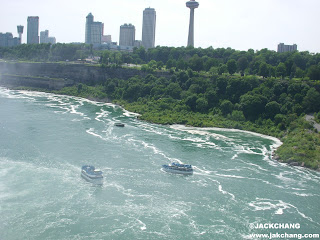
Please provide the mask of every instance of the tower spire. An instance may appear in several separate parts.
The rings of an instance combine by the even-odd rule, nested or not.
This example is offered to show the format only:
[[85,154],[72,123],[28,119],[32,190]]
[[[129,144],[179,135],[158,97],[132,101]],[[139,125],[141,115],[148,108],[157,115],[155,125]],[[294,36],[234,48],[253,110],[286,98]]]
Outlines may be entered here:
[[187,46],[194,46],[194,9],[199,7],[199,3],[194,0],[189,0],[191,1],[186,2],[186,5],[189,9],[190,7],[190,18],[189,27],[188,42]]

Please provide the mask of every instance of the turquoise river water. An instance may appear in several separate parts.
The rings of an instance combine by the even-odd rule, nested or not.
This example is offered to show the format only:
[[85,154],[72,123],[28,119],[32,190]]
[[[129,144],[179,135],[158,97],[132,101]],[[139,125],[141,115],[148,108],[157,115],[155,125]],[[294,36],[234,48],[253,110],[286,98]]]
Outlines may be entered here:
[[[0,88],[0,240],[27,239],[37,240],[52,239],[257,239],[250,234],[309,234],[320,233],[320,173],[279,163],[271,159],[272,151],[282,143],[278,139],[242,131],[213,128],[196,128],[177,125],[171,126],[157,125],[138,120],[135,114],[126,111],[115,105],[95,102],[80,98],[36,92],[17,91]],[[104,182],[102,186],[95,186],[80,177],[81,165],[91,164],[101,169],[104,174]],[[161,165],[174,162],[186,163],[194,165],[194,175],[184,176],[167,173],[161,170]],[[121,122],[125,124],[124,128],[115,127],[114,122]]]

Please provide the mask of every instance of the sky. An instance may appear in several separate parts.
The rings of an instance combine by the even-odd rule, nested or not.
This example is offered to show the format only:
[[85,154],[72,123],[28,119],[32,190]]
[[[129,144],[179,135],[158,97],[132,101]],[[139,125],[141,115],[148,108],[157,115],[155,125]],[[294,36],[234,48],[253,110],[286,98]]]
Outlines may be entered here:
[[[320,0],[199,0],[199,8],[195,10],[195,47],[207,48],[211,46],[215,48],[225,48],[230,47],[237,50],[246,50],[250,49],[259,50],[266,48],[276,51],[278,43],[297,44],[299,51],[308,51],[312,53],[320,53],[320,13]],[[50,1],[36,0],[0,0],[0,32],[12,32],[14,36],[18,36],[16,26],[21,25],[25,26],[22,42],[26,43],[27,33],[27,16],[39,16],[39,31],[49,30],[49,35],[56,37],[57,41],[62,43],[79,42],[84,42],[85,36],[85,26],[86,16],[91,12],[94,17],[94,21],[104,22],[104,35],[112,35],[112,41],[119,42],[120,25],[127,23],[133,24],[136,29],[136,40],[141,40],[143,10],[148,7],[155,8],[156,12],[156,45],[177,47],[186,46],[187,42],[190,10],[185,6],[186,0],[58,0]]]

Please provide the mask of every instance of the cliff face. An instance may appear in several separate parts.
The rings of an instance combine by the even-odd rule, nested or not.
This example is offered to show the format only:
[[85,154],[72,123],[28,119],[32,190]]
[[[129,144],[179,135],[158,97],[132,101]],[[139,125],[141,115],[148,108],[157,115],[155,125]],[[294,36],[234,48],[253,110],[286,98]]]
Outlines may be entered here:
[[[92,85],[106,82],[109,79],[115,78],[124,79],[129,79],[130,77],[137,76],[144,77],[149,74],[135,69],[121,68],[103,68],[96,66],[81,64],[47,63],[31,63],[9,62],[0,62],[0,75],[2,75],[0,79],[0,84],[6,86],[22,86],[55,89],[60,89],[65,86],[81,83]],[[171,74],[164,72],[165,73],[158,72],[153,74],[158,77],[162,76],[168,78]]]

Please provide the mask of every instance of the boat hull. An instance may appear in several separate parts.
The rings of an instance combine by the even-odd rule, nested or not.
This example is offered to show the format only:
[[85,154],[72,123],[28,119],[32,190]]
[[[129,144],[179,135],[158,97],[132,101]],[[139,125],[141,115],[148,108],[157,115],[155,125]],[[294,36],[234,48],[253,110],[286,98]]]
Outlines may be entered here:
[[87,181],[96,185],[102,185],[103,183],[103,177],[94,177],[94,178],[89,176],[85,173],[82,170],[81,177],[83,178]]
[[167,172],[177,174],[187,175],[191,175],[193,174],[193,170],[191,171],[183,171],[170,168],[166,167],[163,167],[162,169]]

